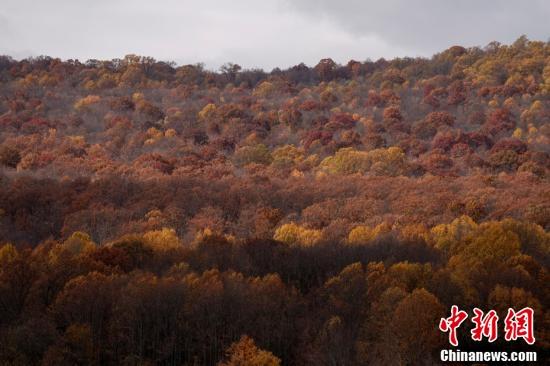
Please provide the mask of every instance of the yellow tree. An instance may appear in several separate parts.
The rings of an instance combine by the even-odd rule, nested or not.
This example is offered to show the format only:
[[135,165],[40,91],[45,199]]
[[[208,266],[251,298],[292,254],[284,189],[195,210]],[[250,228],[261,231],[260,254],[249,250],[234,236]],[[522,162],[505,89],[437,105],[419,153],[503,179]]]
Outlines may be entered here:
[[233,343],[226,351],[226,359],[222,362],[218,363],[218,366],[278,366],[281,364],[281,360],[270,352],[261,349],[256,346],[253,339],[245,335],[243,335],[238,342]]
[[307,229],[300,226],[294,223],[291,223],[283,225],[276,230],[274,237],[275,240],[283,242],[290,245],[296,245],[311,246],[319,242],[322,238],[322,234],[320,230],[311,229]]

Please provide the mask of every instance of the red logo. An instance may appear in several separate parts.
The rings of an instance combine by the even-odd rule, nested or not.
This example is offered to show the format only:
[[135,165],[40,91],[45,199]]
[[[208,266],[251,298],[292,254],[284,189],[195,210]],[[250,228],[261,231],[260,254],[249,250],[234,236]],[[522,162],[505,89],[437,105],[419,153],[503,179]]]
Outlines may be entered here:
[[534,311],[532,308],[527,307],[517,312],[510,308],[508,309],[508,313],[505,319],[505,337],[506,341],[515,340],[519,338],[523,338],[530,345],[535,342],[534,331],[534,319],[533,321]]
[[444,332],[449,332],[449,340],[450,344],[454,346],[458,346],[457,332],[457,328],[467,319],[468,315],[465,311],[459,310],[457,305],[453,305],[451,309],[451,316],[447,318],[441,318],[439,325],[439,329]]
[[475,315],[472,319],[472,321],[475,325],[474,329],[471,330],[471,335],[473,340],[477,341],[481,341],[483,337],[487,337],[489,342],[493,342],[497,339],[498,335],[498,330],[497,325],[499,318],[496,311],[492,310],[488,312],[484,317],[483,311],[477,308],[473,309]]
[[[525,342],[531,345],[535,343],[534,330],[534,311],[531,307],[526,307],[517,312],[510,308],[504,321],[505,341],[514,341],[519,338],[523,338]],[[495,310],[491,310],[485,314],[480,308],[474,308],[472,320],[474,327],[471,331],[471,338],[475,341],[482,341],[484,337],[490,342],[494,342],[498,337],[498,324],[499,318]],[[449,343],[454,346],[458,346],[457,330],[464,321],[469,317],[465,311],[459,310],[458,306],[454,305],[451,308],[451,315],[446,318],[441,318],[439,325],[439,329],[443,332],[449,332]]]

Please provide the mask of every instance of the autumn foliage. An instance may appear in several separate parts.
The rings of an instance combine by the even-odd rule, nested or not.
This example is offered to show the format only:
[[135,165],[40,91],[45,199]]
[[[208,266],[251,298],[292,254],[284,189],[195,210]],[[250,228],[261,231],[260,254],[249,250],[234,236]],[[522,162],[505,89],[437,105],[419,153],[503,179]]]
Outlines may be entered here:
[[430,365],[439,363],[438,351],[449,344],[436,325],[453,304],[472,312],[473,307],[496,310],[503,320],[509,307],[534,308],[536,344],[530,348],[521,342],[478,344],[469,338],[469,324],[459,334],[461,349],[532,349],[543,352],[549,345],[550,188],[550,44],[521,38],[511,45],[493,43],[484,48],[452,47],[428,59],[408,58],[339,64],[325,58],[312,68],[302,64],[280,71],[245,70],[231,63],[214,73],[198,65],[177,65],[135,55],[108,61],[67,61],[46,57],[18,61],[0,56],[0,365]]

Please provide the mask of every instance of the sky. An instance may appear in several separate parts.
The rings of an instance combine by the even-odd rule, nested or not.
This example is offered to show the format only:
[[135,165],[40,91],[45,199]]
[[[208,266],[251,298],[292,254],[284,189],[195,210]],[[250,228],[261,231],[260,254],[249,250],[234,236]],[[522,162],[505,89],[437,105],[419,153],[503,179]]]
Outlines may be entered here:
[[246,68],[262,68],[268,72],[275,67],[286,68],[303,62],[311,66],[316,64],[320,59],[329,57],[342,64],[352,59],[360,61],[382,58],[429,56],[453,45],[484,46],[493,41],[510,44],[521,35],[526,35],[529,39],[547,41],[550,37],[550,1],[546,0],[337,0],[85,0],[0,0],[0,54],[9,55],[17,59],[43,55],[78,60],[122,58],[126,53],[150,56],[163,61],[174,61],[179,64],[204,63],[207,68],[216,69],[226,62],[236,63]]

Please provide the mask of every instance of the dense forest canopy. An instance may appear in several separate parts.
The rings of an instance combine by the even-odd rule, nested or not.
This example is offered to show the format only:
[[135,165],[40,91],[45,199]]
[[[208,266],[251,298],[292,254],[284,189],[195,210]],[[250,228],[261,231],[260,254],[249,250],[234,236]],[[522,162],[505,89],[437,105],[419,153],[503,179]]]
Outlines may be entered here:
[[[509,46],[494,42],[483,48],[452,47],[430,58],[404,58],[339,64],[324,58],[314,68],[301,64],[282,71],[243,70],[239,65],[226,64],[217,73],[196,65],[180,65],[135,55],[109,61],[91,60],[83,62],[44,57],[16,61],[7,56],[0,57],[0,363],[8,365],[217,365],[434,365],[446,340],[436,326],[452,305],[497,310],[503,319],[508,306],[535,308],[536,351],[549,348],[548,269],[550,250],[550,44],[521,38]],[[460,336],[461,348],[479,349],[465,325]],[[519,340],[505,347],[526,348]],[[500,339],[491,346],[503,348]]]

